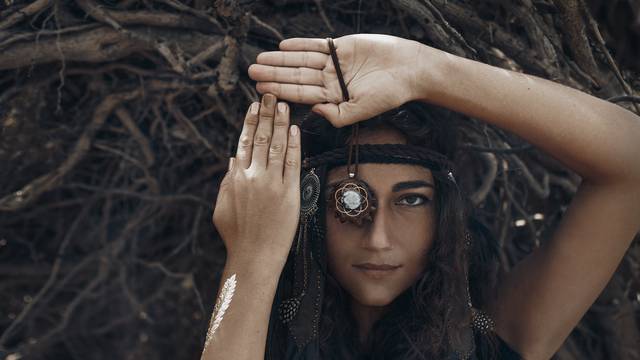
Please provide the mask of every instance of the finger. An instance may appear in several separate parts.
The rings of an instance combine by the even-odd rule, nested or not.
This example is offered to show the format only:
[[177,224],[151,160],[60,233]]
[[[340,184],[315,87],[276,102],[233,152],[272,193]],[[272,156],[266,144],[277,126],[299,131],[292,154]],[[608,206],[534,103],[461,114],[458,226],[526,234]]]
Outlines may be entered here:
[[297,184],[299,187],[300,179],[301,160],[300,133],[300,128],[296,125],[292,125],[289,129],[289,135],[286,154],[285,156],[284,171],[283,177],[284,183],[293,186]]
[[279,46],[280,50],[287,51],[314,51],[329,54],[329,48],[328,43],[326,39],[314,38],[291,38],[280,41]]
[[325,102],[330,102],[327,96],[328,92],[326,88],[321,86],[292,84],[284,84],[276,82],[258,82],[256,85],[256,90],[261,93],[271,93],[278,97],[279,99],[304,104],[315,104]]
[[268,150],[271,142],[273,127],[274,113],[276,100],[276,96],[268,93],[263,95],[260,107],[260,111],[258,117],[259,121],[253,140],[253,150],[251,163],[251,167],[258,169],[262,169],[266,168]]
[[287,147],[289,123],[290,121],[288,107],[285,102],[278,102],[273,127],[273,135],[270,146],[267,167],[268,171],[278,175],[279,176],[283,176],[283,167],[284,159]]
[[259,102],[253,102],[250,106],[245,117],[243,128],[240,135],[237,148],[236,157],[236,164],[239,168],[246,169],[250,166],[252,156],[254,135],[258,124],[258,114],[260,106]]
[[258,54],[256,62],[260,64],[267,65],[291,67],[303,67],[315,69],[323,69],[326,65],[329,58],[329,55],[320,52],[302,51],[269,51]]
[[250,78],[256,81],[267,82],[271,82],[288,83],[310,85],[323,85],[323,76],[322,71],[318,70],[301,67],[282,67],[257,64],[253,64],[249,67],[248,72]]

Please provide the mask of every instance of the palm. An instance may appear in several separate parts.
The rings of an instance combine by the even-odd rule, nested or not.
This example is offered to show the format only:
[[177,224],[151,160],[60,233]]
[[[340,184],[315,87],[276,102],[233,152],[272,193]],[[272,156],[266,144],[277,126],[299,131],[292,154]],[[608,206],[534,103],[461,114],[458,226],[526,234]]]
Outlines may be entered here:
[[367,119],[398,106],[409,100],[411,95],[409,71],[411,67],[410,61],[415,58],[415,49],[408,40],[387,35],[357,34],[342,37],[334,40],[341,70],[351,99],[345,103],[326,40],[297,38],[285,40],[279,45],[282,51],[261,53],[257,58],[258,65],[252,65],[248,71],[251,78],[258,81],[257,88],[260,93],[272,93],[284,100],[314,105],[313,110],[320,113],[336,126],[343,126]]

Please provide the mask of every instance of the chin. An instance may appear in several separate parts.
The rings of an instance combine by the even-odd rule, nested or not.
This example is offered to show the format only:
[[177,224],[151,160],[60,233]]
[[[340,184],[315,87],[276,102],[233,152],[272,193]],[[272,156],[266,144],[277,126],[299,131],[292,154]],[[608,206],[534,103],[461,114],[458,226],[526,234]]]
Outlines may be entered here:
[[367,293],[363,293],[351,294],[355,301],[364,306],[377,306],[381,307],[386,306],[391,304],[396,297],[389,293],[373,293],[369,292]]

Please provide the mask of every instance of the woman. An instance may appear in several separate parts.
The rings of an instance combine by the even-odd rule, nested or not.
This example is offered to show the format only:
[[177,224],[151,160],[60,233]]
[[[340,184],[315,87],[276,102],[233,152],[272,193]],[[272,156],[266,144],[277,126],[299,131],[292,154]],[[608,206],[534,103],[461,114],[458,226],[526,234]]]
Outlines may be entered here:
[[[360,34],[341,37],[334,41],[340,72],[327,40],[294,38],[280,42],[280,51],[262,53],[248,70],[263,95],[262,102],[250,105],[235,156],[221,185],[213,220],[228,250],[220,294],[203,354],[204,359],[254,359],[283,351],[289,356],[334,358],[360,352],[383,358],[379,351],[389,351],[391,358],[504,358],[549,359],[605,286],[640,226],[640,162],[635,158],[640,151],[640,118],[627,110],[553,82],[464,59],[416,42],[387,35]],[[352,161],[325,161],[319,173],[323,187],[346,178],[366,184],[376,211],[362,222],[341,221],[338,198],[319,201],[319,224],[303,214],[298,224],[300,209],[301,136],[299,127],[290,124],[286,103],[276,112],[276,96],[282,100],[314,105],[311,109],[339,129],[381,115],[381,119],[356,137],[360,144],[411,144],[419,131],[393,121],[411,110],[415,102],[430,103],[483,120],[515,134],[547,152],[582,176],[582,184],[552,237],[518,264],[501,282],[483,304],[475,304],[488,314],[487,319],[470,310],[483,323],[474,327],[473,354],[467,354],[469,335],[463,331],[470,318],[465,303],[464,275],[469,261],[471,277],[478,235],[473,232],[471,246],[464,239],[467,212],[455,189],[455,173],[448,164],[446,144],[437,144],[438,135],[422,146],[433,150],[427,158],[411,152],[412,164],[380,164],[370,153],[368,162],[357,166],[358,176],[352,177]],[[281,314],[294,340],[276,336],[282,325],[271,316],[281,304],[292,305]],[[306,251],[303,234],[312,239],[325,237],[325,248]],[[429,293],[439,296],[427,308],[411,296]],[[390,262],[394,270],[368,270],[364,262]],[[320,313],[308,313],[312,300],[323,299]],[[313,257],[307,268],[298,264],[308,252]],[[342,137],[344,144],[352,155],[353,137]],[[321,322],[309,332],[301,321]],[[398,316],[406,312],[418,317],[415,322]],[[298,278],[287,288],[286,274]],[[343,76],[346,89],[340,86],[338,72]],[[395,185],[399,182],[412,184],[411,189]],[[315,340],[299,341],[301,333]],[[339,317],[327,319],[332,308]],[[328,267],[322,268],[322,250]],[[435,198],[437,206],[424,205]],[[379,344],[395,344],[391,350]],[[299,278],[308,279],[301,288]],[[329,186],[324,193],[336,193]]]

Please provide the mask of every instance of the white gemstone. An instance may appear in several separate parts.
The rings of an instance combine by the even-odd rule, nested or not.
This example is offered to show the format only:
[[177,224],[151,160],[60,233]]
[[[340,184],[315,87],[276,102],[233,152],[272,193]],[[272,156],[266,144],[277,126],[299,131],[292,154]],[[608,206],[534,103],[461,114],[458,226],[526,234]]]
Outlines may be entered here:
[[359,208],[362,202],[361,195],[357,192],[353,190],[348,190],[343,193],[342,197],[342,201],[345,206],[350,210],[353,210]]

